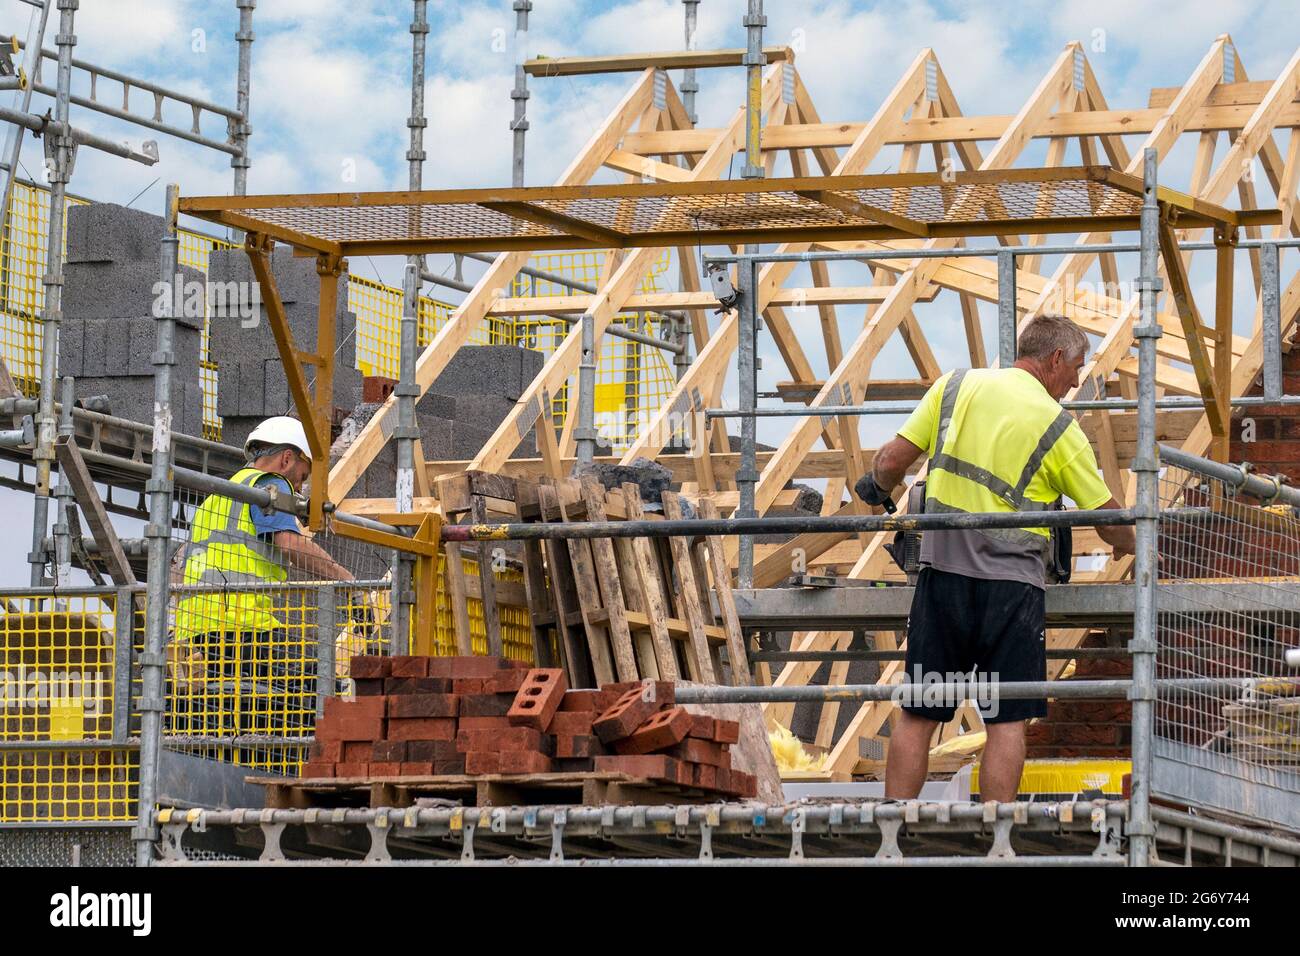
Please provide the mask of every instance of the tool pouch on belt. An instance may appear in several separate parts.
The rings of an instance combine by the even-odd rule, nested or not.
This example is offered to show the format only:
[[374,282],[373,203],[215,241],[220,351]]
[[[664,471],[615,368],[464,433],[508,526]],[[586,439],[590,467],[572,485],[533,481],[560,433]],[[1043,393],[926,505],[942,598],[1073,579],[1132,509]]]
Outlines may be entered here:
[[[892,544],[884,546],[897,565],[906,575],[910,584],[914,584],[919,571],[919,559],[921,536],[919,531],[900,530],[896,533]],[[923,514],[925,509],[925,480],[918,480],[909,488],[907,508],[909,515]]]
[[[1047,574],[1049,582],[1061,584],[1066,583],[1070,580],[1072,569],[1072,530],[1069,526],[1052,527],[1047,562]],[[1064,503],[1059,497],[1050,510],[1064,510]]]

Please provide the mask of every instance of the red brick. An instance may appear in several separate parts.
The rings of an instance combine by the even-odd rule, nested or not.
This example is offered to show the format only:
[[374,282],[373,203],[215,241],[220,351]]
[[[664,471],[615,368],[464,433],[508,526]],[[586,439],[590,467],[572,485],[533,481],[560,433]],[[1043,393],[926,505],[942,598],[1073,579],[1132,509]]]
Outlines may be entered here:
[[501,754],[494,752],[472,752],[465,754],[465,772],[470,775],[500,773]]
[[664,750],[684,741],[692,725],[691,715],[682,707],[678,706],[655,712],[627,738],[619,740],[615,743],[615,750],[621,754],[642,754]]
[[429,657],[421,655],[404,655],[392,657],[391,672],[390,676],[396,678],[416,678],[429,676]]
[[368,404],[382,404],[389,396],[397,384],[396,380],[381,376],[363,376],[362,401]]
[[560,758],[580,758],[593,757],[601,754],[605,751],[600,744],[599,739],[593,735],[560,735],[555,738],[555,757]]
[[399,763],[407,759],[407,745],[405,741],[378,741],[372,745],[372,753],[369,759],[375,763]]
[[631,690],[642,688],[642,680],[633,681],[615,682],[604,684],[600,687],[601,692],[613,695],[615,699],[620,698],[625,694]]
[[456,717],[458,713],[458,698],[452,695],[432,694],[413,694],[404,696],[396,696],[388,698],[388,717],[395,718],[438,717]]
[[374,777],[396,777],[401,775],[402,762],[373,762],[369,764],[369,776]]
[[617,704],[600,715],[592,727],[604,743],[609,743],[629,736],[654,713],[673,704],[673,687],[670,682],[658,681],[648,682],[643,686],[639,685],[622,696]]
[[341,751],[341,756],[337,763],[368,763],[372,758],[374,744],[369,741],[347,741],[342,744]]
[[509,659],[508,664],[510,667],[526,671],[531,669],[535,666],[533,663],[526,660],[514,659]]
[[503,658],[480,656],[457,656],[455,657],[435,657],[429,659],[429,676],[460,678],[485,678],[495,676],[497,671],[508,665]]
[[715,731],[712,739],[717,742],[721,743],[734,744],[739,742],[739,723],[736,721],[719,719],[715,721]]
[[354,693],[357,698],[383,696],[386,692],[386,686],[390,679],[361,679],[353,678]]
[[552,761],[555,772],[574,773],[584,773],[591,772],[594,768],[594,760],[591,758],[565,758]]
[[[360,717],[338,718],[335,726],[337,731],[332,735],[340,740],[373,742],[385,738],[384,726],[386,722],[382,719],[375,719]],[[384,698],[371,698],[375,700],[381,700]]]
[[527,679],[516,695],[508,713],[511,724],[533,728],[540,731],[546,728],[557,711],[567,689],[567,683],[563,670],[556,668],[550,669],[536,668],[527,672]]
[[350,658],[350,675],[355,679],[381,679],[391,676],[391,658],[382,656],[358,655]]
[[335,763],[327,761],[309,761],[303,764],[300,776],[303,778],[326,778],[335,776]]
[[445,740],[453,740],[457,731],[457,720],[448,718],[404,718],[389,721],[388,737],[392,740],[415,741],[426,740],[430,741]]
[[547,752],[553,748],[553,738],[531,728],[507,726],[503,728],[490,730],[460,730],[457,734],[455,742],[457,751],[462,753],[477,752],[511,752],[526,751]]
[[335,776],[342,778],[356,778],[367,777],[369,774],[369,763],[338,763],[335,768]]
[[400,764],[401,771],[400,776],[431,776],[436,774],[435,765],[431,762],[419,761],[414,762],[405,761]]
[[458,695],[480,695],[486,692],[485,688],[488,679],[478,677],[466,678],[458,677],[452,679],[453,692]]
[[692,714],[692,726],[688,736],[701,739],[712,740],[715,732],[715,721],[713,717],[707,715],[697,714]]
[[690,738],[665,751],[675,758],[695,763],[708,764],[717,767],[730,767],[730,755],[724,745],[711,741],[706,741],[694,738]]
[[335,697],[330,697],[325,700],[324,717],[332,719],[351,719],[356,718],[381,719],[385,716],[386,702],[383,697],[369,697],[348,701]]
[[739,771],[731,770],[729,773],[730,789],[739,796],[743,798],[755,798],[757,794],[757,779],[755,775]]
[[677,761],[664,755],[607,755],[594,757],[595,770],[624,773],[635,778],[657,780],[676,783],[678,779]]
[[318,759],[323,762],[332,764],[342,761],[343,742],[339,740],[322,740],[318,733],[316,741],[313,747],[313,759]]
[[453,682],[450,678],[432,677],[398,677],[385,680],[385,692],[392,696],[419,694],[450,694],[453,689]]
[[432,764],[433,772],[437,775],[463,775],[466,771],[465,754],[458,754],[453,757],[437,760]]
[[460,696],[458,712],[462,717],[506,717],[510,712],[514,698],[511,694],[466,694]]
[[1054,724],[1052,742],[1064,744],[1087,745],[1114,745],[1118,743],[1118,727],[1114,725],[1068,724]]
[[552,760],[544,754],[533,751],[507,751],[500,754],[500,772],[514,774],[548,773],[552,771]]
[[559,711],[563,713],[574,712],[598,712],[603,709],[600,705],[601,696],[603,692],[595,690],[585,689],[583,690],[570,690],[566,692],[560,704]]
[[460,756],[456,748],[454,740],[422,740],[422,741],[406,741],[407,759],[412,761],[425,762],[433,762],[446,759],[454,759]]
[[489,730],[512,726],[506,717],[459,717],[458,722],[458,730]]
[[521,668],[512,667],[501,671],[494,676],[484,680],[484,692],[492,694],[516,694],[527,680],[529,671]]
[[548,733],[559,735],[583,735],[592,733],[592,725],[596,715],[593,711],[567,711],[561,710],[554,715],[546,729]]
[[718,768],[707,764],[692,764],[693,774],[693,785],[706,790],[715,790],[717,786],[717,774]]

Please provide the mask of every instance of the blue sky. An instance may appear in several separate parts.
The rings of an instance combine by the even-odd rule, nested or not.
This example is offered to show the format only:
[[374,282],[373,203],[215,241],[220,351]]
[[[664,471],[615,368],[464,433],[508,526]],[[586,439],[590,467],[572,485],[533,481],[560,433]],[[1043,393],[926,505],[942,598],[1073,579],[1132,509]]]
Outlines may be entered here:
[[[1018,2],[769,0],[766,43],[794,45],[798,68],[824,120],[866,120],[921,48],[933,48],[965,113],[1015,113],[1068,40],[1080,40],[1111,106],[1144,107],[1151,87],[1180,86],[1219,33],[1232,33],[1250,78],[1273,78],[1295,50],[1294,0],[1022,0]],[[259,0],[255,15],[250,192],[301,192],[405,188],[411,41],[407,0]],[[514,15],[507,0],[457,2],[430,2],[425,188],[509,184]],[[83,0],[77,16],[77,57],[233,106],[237,14],[233,0]],[[683,19],[680,0],[535,0],[526,54],[558,56],[682,48]],[[71,188],[89,198],[159,209],[165,182],[178,181],[184,194],[229,193],[233,174],[224,155],[158,134],[162,161],[152,169],[82,149]],[[629,76],[532,80],[527,182],[533,186],[552,182],[631,82]],[[698,45],[702,48],[743,46],[742,0],[701,0]],[[743,100],[740,70],[701,71],[700,125],[717,126]],[[924,320],[942,365],[964,363],[965,350],[952,314]],[[73,122],[105,135],[138,140],[156,135],[74,107]],[[0,0],[5,32],[25,33],[29,7],[17,0]],[[892,343],[876,363],[881,377],[909,375],[905,353]],[[400,265],[383,260],[352,263],[355,273],[397,282]],[[1171,156],[1163,182],[1183,186],[1191,154]],[[763,387],[788,375],[768,342]],[[846,309],[843,323],[846,342],[860,329],[861,314]],[[39,170],[40,147],[30,143],[23,157],[28,170]],[[807,351],[821,372],[820,335]],[[897,162],[896,147],[873,168],[884,169]],[[1024,153],[1023,164],[1042,156],[1041,143]],[[204,132],[224,138],[224,128],[209,125]],[[869,445],[877,438],[869,424],[862,437]],[[56,11],[45,44],[53,47]],[[34,109],[43,113],[49,102],[37,96]]]

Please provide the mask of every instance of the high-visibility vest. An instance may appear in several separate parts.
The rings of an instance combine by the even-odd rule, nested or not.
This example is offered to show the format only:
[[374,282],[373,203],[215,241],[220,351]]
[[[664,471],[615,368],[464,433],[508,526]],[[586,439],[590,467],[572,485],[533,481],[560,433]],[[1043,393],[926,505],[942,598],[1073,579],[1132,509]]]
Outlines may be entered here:
[[[211,586],[211,590],[185,594],[178,605],[175,622],[175,635],[182,639],[205,633],[242,633],[271,630],[283,626],[274,613],[274,596],[263,589],[264,585],[285,581],[287,576],[280,550],[258,537],[248,504],[216,493],[205,499],[195,513],[187,546],[183,584]],[[249,486],[270,473],[246,467],[232,477],[232,481]]]
[[[947,472],[979,484],[1016,511],[1044,511],[1058,506],[1059,495],[1047,501],[1030,498],[1026,492],[1050,452],[1074,421],[1073,417],[1063,409],[1051,420],[1023,461],[1015,485],[975,462],[959,458],[945,449],[949,429],[968,369],[957,369],[950,375],[942,392],[937,433],[929,464],[925,508],[928,513],[964,513],[970,510],[959,506],[945,490],[941,474]],[[1015,528],[1003,529],[981,528],[980,533],[1018,545],[1030,552],[1037,552],[1046,557],[1050,543],[1050,531],[1046,528]],[[1015,410],[1008,409],[1007,414],[1015,414]]]

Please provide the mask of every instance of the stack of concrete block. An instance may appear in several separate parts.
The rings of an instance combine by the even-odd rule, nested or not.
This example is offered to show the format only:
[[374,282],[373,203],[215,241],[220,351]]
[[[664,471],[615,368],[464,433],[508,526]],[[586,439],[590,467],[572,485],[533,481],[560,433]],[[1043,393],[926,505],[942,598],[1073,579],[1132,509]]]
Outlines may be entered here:
[[[254,310],[252,292],[254,277],[248,255],[241,250],[214,251],[209,260],[208,281],[212,286],[235,294],[223,300],[214,294],[209,327],[209,357],[217,363],[220,384],[216,410],[223,420],[223,442],[240,446],[254,426],[266,417],[295,412],[285,373],[261,295]],[[296,346],[304,352],[315,352],[320,282],[313,259],[294,257],[288,248],[276,248],[270,264]],[[361,399],[362,376],[355,366],[356,318],[348,309],[347,274],[340,277],[335,318],[335,352],[333,358],[333,405],[344,413],[352,410]],[[317,374],[314,366],[302,366],[309,384]]]
[[[155,418],[154,368],[151,359],[157,348],[157,316],[162,306],[155,287],[160,280],[161,243],[164,227],[161,217],[111,204],[73,205],[68,211],[67,252],[58,362],[59,376],[75,375],[80,395],[108,395],[112,414],[148,423]],[[203,274],[196,269],[180,267],[182,281],[175,324],[170,401],[174,431],[201,436],[203,399],[199,370],[203,314]]]
[[[425,460],[470,460],[484,447],[501,422],[514,409],[523,392],[540,371],[545,357],[540,353],[511,346],[462,346],[415,407]],[[395,445],[390,442],[358,481],[351,494],[357,497],[390,497],[394,494],[396,461]],[[359,405],[345,423],[332,455],[337,458],[381,406],[377,402]],[[530,430],[511,457],[536,457],[537,450],[534,431]]]

